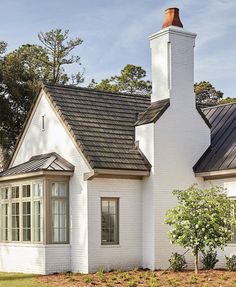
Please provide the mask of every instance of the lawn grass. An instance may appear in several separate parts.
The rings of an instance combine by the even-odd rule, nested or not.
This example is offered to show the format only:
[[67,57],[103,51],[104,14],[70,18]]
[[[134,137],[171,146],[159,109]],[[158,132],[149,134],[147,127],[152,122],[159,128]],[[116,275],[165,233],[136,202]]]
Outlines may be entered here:
[[37,279],[40,276],[36,275],[29,274],[15,273],[0,273],[0,287],[53,287],[44,283],[39,282]]
[[40,282],[62,287],[91,287],[95,286],[108,287],[159,287],[236,287],[236,272],[231,272],[224,270],[220,270],[202,271],[196,276],[193,271],[186,271],[177,273],[169,271],[163,274],[163,271],[155,271],[135,269],[131,271],[123,271],[119,270],[105,273],[101,271],[94,274],[87,274],[89,275],[72,273],[43,276],[38,278]]

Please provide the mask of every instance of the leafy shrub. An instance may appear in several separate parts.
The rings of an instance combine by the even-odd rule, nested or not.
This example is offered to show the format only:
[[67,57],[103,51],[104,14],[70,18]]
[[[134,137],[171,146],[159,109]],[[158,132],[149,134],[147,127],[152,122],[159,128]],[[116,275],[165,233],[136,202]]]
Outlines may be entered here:
[[158,287],[159,283],[158,285],[158,280],[155,278],[151,278],[150,281],[150,287]]
[[236,255],[232,255],[231,257],[225,256],[226,262],[226,268],[230,271],[236,271]]
[[170,260],[169,258],[170,267],[173,271],[177,272],[179,271],[183,271],[187,266],[186,261],[184,255],[183,255],[176,253],[172,253]]
[[213,269],[214,269],[214,268],[216,264],[219,260],[217,258],[217,252],[212,249],[209,249],[209,250],[203,253],[203,257],[202,261],[204,269],[208,270]]
[[84,283],[89,283],[93,282],[93,279],[90,277],[85,277],[84,279]]

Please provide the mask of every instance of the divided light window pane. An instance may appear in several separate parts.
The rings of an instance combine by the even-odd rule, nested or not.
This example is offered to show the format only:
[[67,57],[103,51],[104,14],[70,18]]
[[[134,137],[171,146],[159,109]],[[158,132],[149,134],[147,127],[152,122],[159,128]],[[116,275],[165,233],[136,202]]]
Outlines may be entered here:
[[2,187],[1,190],[1,199],[8,199],[8,187]]
[[11,196],[14,200],[14,198],[19,198],[19,186],[12,186],[11,190],[12,192],[11,191]]
[[53,242],[66,242],[67,240],[67,213],[66,202],[65,200],[57,199],[53,199],[52,204],[52,209],[53,215],[52,213],[53,219]]
[[30,241],[31,239],[31,202],[23,202],[23,215],[22,213],[23,219],[23,241]]
[[20,219],[19,208],[19,204],[18,202],[16,203],[12,203],[12,241],[19,241],[20,239]]
[[66,183],[64,182],[53,182],[52,185],[51,195],[52,195],[52,227],[52,240],[54,243],[67,242],[68,238],[67,237],[68,224],[67,223],[68,218],[67,216],[68,212],[67,203],[68,205],[68,200],[66,187]]
[[1,240],[6,241],[8,240],[8,203],[4,203],[6,204],[2,204],[1,213],[1,218],[2,222],[1,229]]
[[41,201],[34,201],[34,233],[34,241],[39,242],[43,241],[42,240],[42,233],[43,231],[42,226],[42,222],[41,218],[42,214],[42,206]]
[[22,196],[23,198],[27,198],[31,196],[31,186],[29,185],[23,185],[22,188]]
[[66,183],[62,182],[54,182],[56,183],[52,183],[52,196],[55,197],[65,197],[66,195]]
[[36,197],[42,197],[43,195],[43,183],[41,182],[37,182],[39,183],[34,183],[33,186],[33,196]]

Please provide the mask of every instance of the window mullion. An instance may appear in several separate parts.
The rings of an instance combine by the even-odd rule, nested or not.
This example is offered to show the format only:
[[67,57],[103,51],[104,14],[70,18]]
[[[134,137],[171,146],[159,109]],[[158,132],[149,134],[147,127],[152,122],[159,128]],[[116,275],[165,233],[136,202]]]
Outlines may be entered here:
[[31,243],[35,241],[34,234],[34,203],[33,203],[34,201],[33,186],[31,182],[30,187],[31,192],[30,196],[31,194],[30,203],[31,207],[29,208],[31,209],[30,212],[30,229],[31,227],[30,235],[31,239],[30,237],[31,240],[30,241]]

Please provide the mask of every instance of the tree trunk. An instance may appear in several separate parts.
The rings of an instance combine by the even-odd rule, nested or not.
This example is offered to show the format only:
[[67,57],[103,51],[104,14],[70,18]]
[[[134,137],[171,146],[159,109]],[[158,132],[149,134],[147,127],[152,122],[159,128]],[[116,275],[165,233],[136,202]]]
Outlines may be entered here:
[[199,261],[198,263],[199,260],[198,255],[199,257],[198,247],[195,252],[195,274],[198,274],[199,267],[198,265]]

